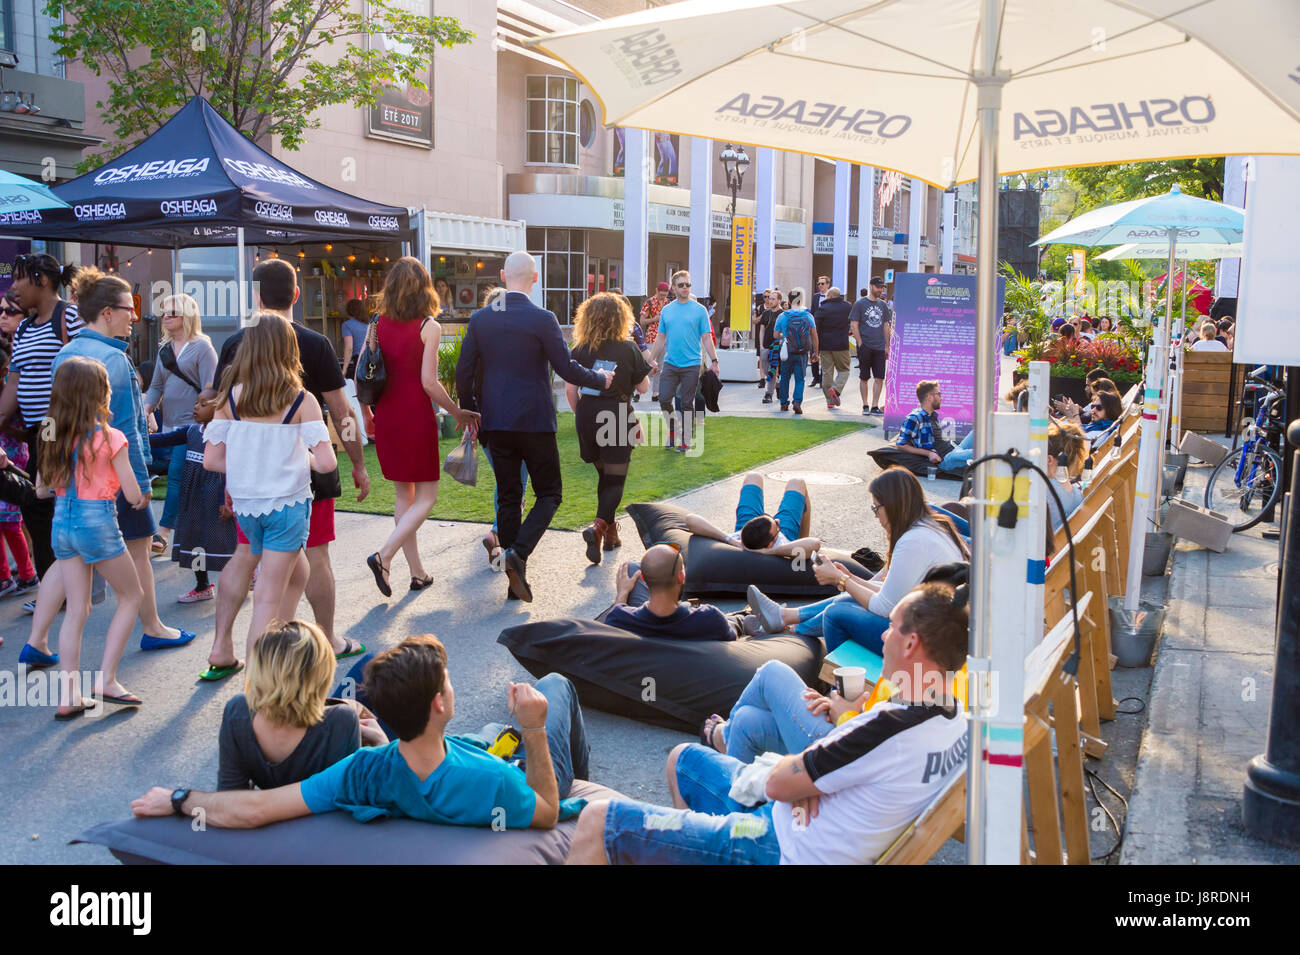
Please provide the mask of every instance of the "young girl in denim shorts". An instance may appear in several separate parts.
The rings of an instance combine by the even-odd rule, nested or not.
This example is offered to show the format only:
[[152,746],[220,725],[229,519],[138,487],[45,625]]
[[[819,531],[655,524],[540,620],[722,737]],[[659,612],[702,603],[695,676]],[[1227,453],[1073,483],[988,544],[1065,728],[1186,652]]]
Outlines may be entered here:
[[54,377],[49,412],[51,437],[42,446],[37,487],[38,497],[56,496],[51,542],[66,589],[66,611],[59,635],[62,675],[56,719],[71,719],[89,708],[81,696],[79,666],[82,632],[90,609],[91,565],[107,580],[117,598],[117,608],[108,628],[103,660],[94,695],[114,704],[139,705],[142,701],[117,681],[116,671],[139,609],[142,592],[134,564],[118,526],[116,500],[119,488],[133,507],[145,500],[129,459],[126,436],[108,425],[110,388],[107,370],[102,363],[81,356],[64,359]]
[[226,473],[226,485],[241,532],[248,538],[252,554],[261,556],[248,642],[250,653],[258,637],[272,619],[293,619],[307,579],[309,567],[303,550],[308,536],[312,496],[310,471],[331,472],[337,464],[318,401],[302,389],[298,341],[288,321],[274,312],[255,312],[234,361],[222,377],[222,403],[205,431],[205,469]]

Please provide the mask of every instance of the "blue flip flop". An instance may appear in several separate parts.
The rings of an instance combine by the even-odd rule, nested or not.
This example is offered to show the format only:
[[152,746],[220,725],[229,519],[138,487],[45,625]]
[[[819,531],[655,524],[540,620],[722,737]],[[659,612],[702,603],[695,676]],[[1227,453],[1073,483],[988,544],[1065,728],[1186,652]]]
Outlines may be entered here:
[[178,638],[163,638],[142,634],[140,648],[144,651],[151,651],[183,646],[197,638],[195,633],[180,629]]

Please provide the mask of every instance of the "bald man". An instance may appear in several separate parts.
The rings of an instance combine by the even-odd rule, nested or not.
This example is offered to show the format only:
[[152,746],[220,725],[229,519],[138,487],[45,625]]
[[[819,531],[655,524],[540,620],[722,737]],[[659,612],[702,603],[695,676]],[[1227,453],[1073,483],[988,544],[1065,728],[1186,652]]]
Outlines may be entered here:
[[[526,577],[526,562],[549,525],[562,499],[562,477],[556,437],[556,412],[547,368],[569,383],[604,390],[612,385],[613,373],[593,371],[572,360],[555,315],[533,304],[528,297],[539,277],[535,260],[527,252],[513,252],[506,260],[500,274],[507,291],[504,296],[471,315],[456,372],[457,392],[463,406],[481,413],[480,436],[490,455],[497,486],[497,529],[499,544],[504,550],[501,561],[509,581],[508,598],[532,601],[532,589]],[[525,464],[536,495],[535,504],[521,523],[522,484],[520,464]]]
[[684,560],[675,548],[666,544],[657,544],[648,549],[639,564],[625,562],[619,567],[616,579],[616,604],[606,615],[604,623],[647,637],[664,637],[685,640],[730,641],[760,633],[758,618],[751,614],[725,614],[715,606],[704,604],[694,607],[682,600],[686,576]]

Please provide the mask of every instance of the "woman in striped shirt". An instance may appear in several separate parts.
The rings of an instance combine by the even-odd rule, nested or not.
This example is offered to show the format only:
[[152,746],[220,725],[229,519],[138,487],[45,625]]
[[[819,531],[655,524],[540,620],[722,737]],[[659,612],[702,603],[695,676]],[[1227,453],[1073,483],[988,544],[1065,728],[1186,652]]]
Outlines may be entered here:
[[[82,327],[76,306],[60,297],[59,290],[70,283],[76,271],[76,266],[62,266],[49,254],[19,255],[14,261],[12,291],[23,309],[36,314],[21,323],[14,335],[10,373],[0,400],[0,429],[7,428],[28,443],[35,471],[39,447],[38,432],[49,405],[52,382],[51,364],[56,354]],[[42,577],[55,560],[49,541],[54,508],[52,500],[37,500],[32,506],[23,508],[23,520],[33,540],[33,557],[38,574]]]

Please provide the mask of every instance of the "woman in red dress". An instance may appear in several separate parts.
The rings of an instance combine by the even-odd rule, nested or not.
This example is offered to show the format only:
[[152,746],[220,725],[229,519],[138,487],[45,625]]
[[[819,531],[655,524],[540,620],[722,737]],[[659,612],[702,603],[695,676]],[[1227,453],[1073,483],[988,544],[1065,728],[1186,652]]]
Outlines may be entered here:
[[437,418],[434,403],[455,417],[459,428],[477,429],[479,415],[456,406],[438,379],[438,353],[441,331],[439,323],[430,316],[438,313],[441,306],[428,271],[416,258],[402,257],[391,268],[378,301],[377,336],[386,371],[386,384],[373,410],[373,435],[383,476],[395,484],[394,531],[379,550],[366,559],[383,596],[391,596],[389,569],[393,558],[400,549],[405,555],[411,577],[410,590],[420,590],[432,583],[433,577],[425,573],[418,550],[417,533],[436,503],[440,473]]

